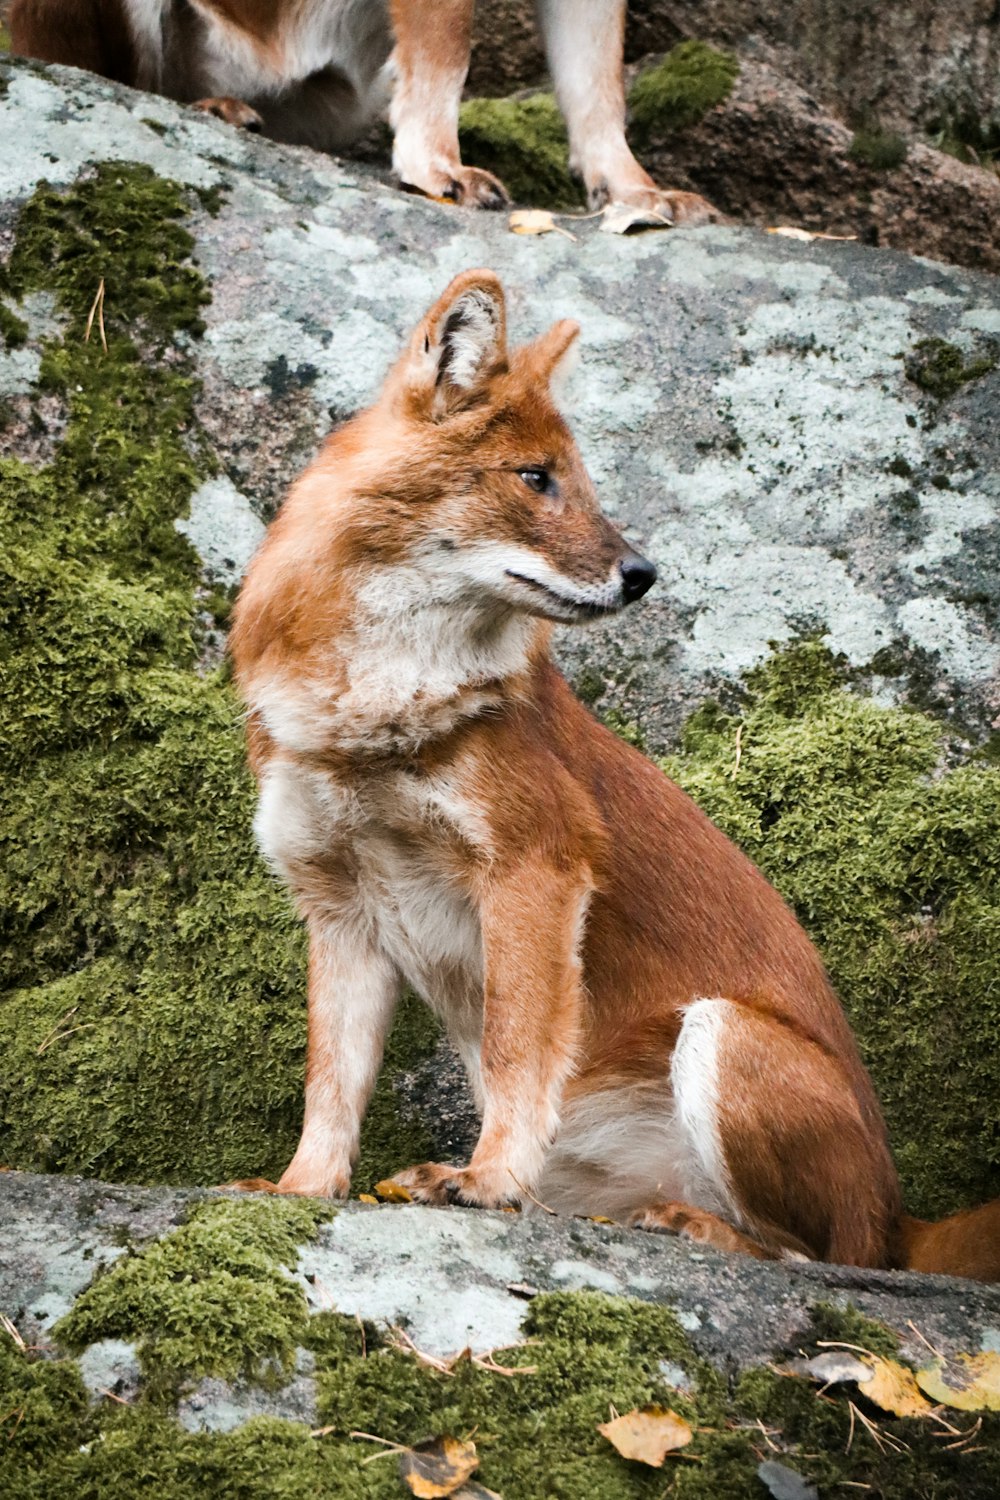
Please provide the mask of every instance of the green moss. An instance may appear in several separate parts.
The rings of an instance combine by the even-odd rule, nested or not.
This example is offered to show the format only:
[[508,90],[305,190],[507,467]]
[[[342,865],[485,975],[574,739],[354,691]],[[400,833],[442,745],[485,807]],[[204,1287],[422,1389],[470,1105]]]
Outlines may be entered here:
[[515,201],[555,209],[578,209],[583,201],[580,186],[570,175],[568,164],[568,144],[565,126],[553,95],[541,94],[524,98],[468,100],[460,107],[459,134],[463,162],[492,171],[504,182]]
[[907,142],[900,134],[875,127],[866,127],[858,130],[854,135],[848,149],[848,155],[854,161],[872,168],[877,171],[892,171],[902,165],[908,154]]
[[[941,728],[931,718],[913,711],[884,708],[849,690],[847,669],[817,641],[804,641],[782,651],[749,676],[741,714],[708,705],[689,720],[680,752],[664,765],[761,868],[794,908],[820,949],[848,1013],[884,1108],[910,1209],[930,1215],[1000,1193],[1000,1102],[993,1063],[1000,1042],[1000,1009],[995,978],[1000,939],[1000,773],[977,758],[944,771]],[[736,766],[736,735],[741,726],[739,762]]]
[[0,340],[6,349],[14,349],[20,347],[26,342],[28,333],[28,325],[0,300]]
[[720,51],[696,40],[687,40],[675,47],[659,65],[639,75],[629,92],[628,101],[632,132],[637,143],[642,145],[654,138],[678,133],[695,125],[712,109],[728,99],[739,73],[739,62],[733,54]]
[[76,1353],[100,1339],[115,1338],[136,1342],[145,1377],[155,1382],[174,1383],[182,1377],[208,1375],[279,1380],[289,1375],[309,1318],[303,1289],[285,1273],[296,1262],[301,1243],[315,1238],[318,1223],[332,1214],[330,1208],[304,1199],[236,1198],[199,1203],[182,1227],[134,1253],[127,1253],[105,1274],[98,1277],[53,1330],[54,1339]]
[[919,341],[905,359],[906,376],[921,388],[941,400],[953,394],[961,385],[982,377],[998,367],[998,355],[993,349],[968,359],[962,349],[940,338],[928,338]]
[[894,1359],[899,1358],[900,1344],[897,1335],[883,1323],[864,1316],[851,1302],[842,1308],[823,1301],[814,1305],[812,1313],[811,1344],[818,1346],[824,1343],[836,1343],[851,1344],[885,1358]]
[[627,719],[619,709],[613,707],[604,716],[604,722],[610,729],[627,743],[642,751],[646,751],[646,744],[645,737],[640,727],[635,721]]
[[[255,854],[250,829],[254,798],[242,744],[241,711],[222,672],[198,673],[201,583],[197,557],[174,524],[213,462],[193,417],[196,385],[187,346],[176,334],[196,335],[208,292],[192,258],[185,191],[138,166],[102,166],[62,194],[42,186],[22,211],[4,281],[17,295],[42,289],[54,294],[67,334],[43,345],[41,385],[65,407],[65,434],[51,463],[41,468],[0,460],[0,735],[6,751],[0,790],[0,1031],[6,1083],[0,1110],[0,1159],[11,1166],[130,1179],[201,1183],[280,1173],[293,1151],[301,1116],[305,1031],[305,944],[289,904]],[[362,1155],[361,1185],[429,1153],[424,1134],[398,1119],[390,1070],[381,1078]],[[390,1048],[390,1060],[413,1062],[434,1046],[433,1022],[405,1005]],[[108,349],[80,334],[102,276]]]

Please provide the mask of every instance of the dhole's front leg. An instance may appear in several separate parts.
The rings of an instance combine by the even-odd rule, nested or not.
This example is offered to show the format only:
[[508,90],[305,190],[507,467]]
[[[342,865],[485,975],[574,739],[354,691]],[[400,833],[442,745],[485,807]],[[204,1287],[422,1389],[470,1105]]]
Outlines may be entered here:
[[500,181],[486,171],[461,165],[458,137],[458,112],[469,61],[473,0],[392,0],[391,12],[395,36],[394,64],[396,75],[390,118],[394,133],[393,166],[402,184],[436,197],[471,206],[500,209],[509,199]]
[[467,1168],[430,1163],[398,1173],[396,1180],[421,1202],[455,1202],[490,1208],[517,1201],[537,1183],[548,1148],[558,1128],[562,1089],[575,1061],[581,1016],[580,944],[590,882],[535,863],[523,863],[502,882],[485,891],[481,906],[485,967],[481,1081],[484,1109],[480,1138]]
[[385,1040],[400,991],[399,976],[387,958],[372,946],[358,919],[335,922],[310,917],[308,1036],[304,1122],[298,1149],[278,1185],[278,1191],[315,1196],[346,1197],[353,1164],[357,1156],[361,1123],[382,1059]]
[[626,0],[538,0],[538,13],[556,94],[569,131],[571,168],[582,177],[591,209],[609,202],[622,202],[659,213],[676,222],[704,223],[720,217],[712,205],[695,193],[660,189],[635,158],[625,138],[625,103],[622,70]]

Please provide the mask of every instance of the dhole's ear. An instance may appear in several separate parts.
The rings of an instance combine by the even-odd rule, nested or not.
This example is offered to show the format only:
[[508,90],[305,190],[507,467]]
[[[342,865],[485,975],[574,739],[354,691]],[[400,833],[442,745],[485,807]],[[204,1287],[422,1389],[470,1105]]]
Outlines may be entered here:
[[537,377],[541,380],[547,380],[554,399],[558,401],[565,386],[579,362],[579,344],[580,325],[572,320],[564,319],[556,323],[531,346],[531,359]]
[[484,269],[466,271],[455,278],[415,330],[407,360],[407,383],[413,393],[429,397],[432,415],[443,416],[506,364],[506,329],[504,292],[494,272]]

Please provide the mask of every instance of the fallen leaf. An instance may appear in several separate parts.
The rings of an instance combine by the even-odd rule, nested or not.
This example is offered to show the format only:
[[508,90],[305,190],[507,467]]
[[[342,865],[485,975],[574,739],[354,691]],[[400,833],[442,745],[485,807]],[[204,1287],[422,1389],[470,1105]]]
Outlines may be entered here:
[[865,1358],[871,1369],[871,1376],[863,1383],[863,1395],[883,1410],[901,1417],[915,1417],[928,1415],[933,1408],[921,1393],[912,1371],[893,1361],[869,1353]]
[[516,210],[509,215],[509,228],[515,233],[523,235],[542,235],[553,231],[575,241],[577,237],[556,223],[551,211],[534,209],[532,210]]
[[601,216],[600,231],[623,235],[642,230],[669,228],[673,222],[669,217],[651,210],[642,209],[622,203],[610,203],[604,209]]
[[511,1283],[507,1284],[507,1291],[513,1295],[524,1300],[530,1300],[539,1295],[541,1289],[529,1283],[523,1282],[521,1283]]
[[375,1185],[373,1191],[377,1198],[383,1201],[393,1203],[410,1203],[414,1201],[408,1189],[391,1179],[381,1181]]
[[844,242],[857,240],[857,235],[834,235],[820,232],[810,231],[794,226],[779,226],[768,228],[768,233],[800,241],[807,242],[816,240]]
[[377,1205],[379,1200],[373,1194],[367,1193],[358,1193],[358,1201],[370,1205]]
[[400,1455],[400,1473],[411,1492],[422,1500],[436,1500],[440,1497],[452,1496],[471,1476],[479,1462],[476,1448],[473,1442],[444,1435],[415,1445]]
[[693,1434],[690,1424],[672,1411],[653,1404],[629,1412],[604,1424],[599,1424],[597,1430],[606,1437],[623,1457],[657,1468],[662,1467],[666,1454],[686,1446],[691,1441]]
[[596,1215],[594,1216],[587,1216],[587,1221],[598,1224],[609,1225],[614,1225],[616,1221],[606,1216],[600,1215]]
[[872,1378],[872,1367],[849,1352],[832,1350],[809,1359],[792,1361],[787,1367],[791,1372],[806,1376],[824,1385],[846,1382],[866,1383]]
[[818,1500],[818,1490],[806,1481],[794,1470],[781,1463],[771,1460],[767,1460],[760,1463],[757,1469],[757,1475],[765,1485],[774,1500]]
[[501,1495],[477,1482],[473,1481],[453,1494],[452,1500],[502,1500]]
[[931,1366],[917,1372],[916,1381],[921,1390],[934,1401],[957,1409],[970,1411],[985,1410],[1000,1411],[1000,1352],[988,1351],[975,1356],[961,1355],[949,1361],[938,1360]]

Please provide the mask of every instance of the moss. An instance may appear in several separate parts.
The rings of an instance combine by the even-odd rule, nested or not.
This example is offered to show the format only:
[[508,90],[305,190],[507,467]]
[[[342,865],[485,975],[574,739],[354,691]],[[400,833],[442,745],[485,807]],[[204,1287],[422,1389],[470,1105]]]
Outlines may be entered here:
[[929,338],[918,341],[905,360],[906,376],[923,390],[941,400],[953,394],[962,385],[982,377],[997,368],[999,355],[992,349],[968,359],[962,349],[939,338]]
[[468,100],[460,107],[459,134],[463,162],[495,172],[504,182],[515,201],[556,209],[579,208],[583,200],[580,186],[569,173],[567,132],[554,97],[546,93],[522,98]]
[[728,99],[739,73],[739,62],[733,54],[721,51],[695,40],[687,40],[675,47],[660,64],[640,74],[629,92],[628,103],[633,136],[640,146],[653,138],[674,134],[697,125],[707,112]]
[[635,721],[627,719],[619,709],[613,707],[604,716],[604,722],[610,729],[627,743],[643,752],[647,749],[645,737],[640,727]]
[[[185,191],[137,166],[100,166],[62,194],[42,186],[21,212],[5,280],[13,292],[53,292],[67,332],[43,345],[41,385],[66,411],[64,439],[47,467],[0,460],[0,734],[7,752],[0,788],[0,1037],[8,1083],[0,1109],[0,1159],[13,1166],[135,1180],[212,1183],[250,1175],[277,1175],[292,1154],[301,1117],[305,1030],[305,945],[291,908],[254,853],[250,829],[254,799],[242,742],[240,709],[222,672],[197,672],[202,589],[197,557],[174,524],[213,462],[193,417],[196,381],[183,333],[196,336],[208,292],[191,256]],[[390,1071],[381,1078],[363,1148],[361,1186],[429,1153],[423,1133],[398,1121]],[[431,1050],[437,1032],[412,1005],[404,1006],[390,1049],[391,1061],[412,1061]],[[108,350],[80,332],[103,276]]]
[[134,1253],[127,1253],[78,1297],[70,1313],[57,1324],[52,1335],[64,1347],[77,1352],[100,1339],[115,1338],[136,1342],[145,1377],[157,1384],[173,1384],[182,1377],[208,1375],[280,1380],[289,1374],[309,1319],[303,1289],[285,1273],[296,1262],[300,1244],[315,1237],[318,1223],[332,1214],[330,1208],[304,1199],[234,1198],[197,1204],[184,1226]]
[[[881,707],[849,689],[848,670],[817,640],[794,643],[749,675],[742,713],[707,704],[688,721],[680,751],[665,767],[758,865],[789,901],[818,945],[845,1005],[883,1105],[909,1205],[914,1212],[934,1214],[1000,1193],[1000,1103],[992,1061],[1000,1044],[1000,1008],[995,981],[1000,925],[1000,778],[994,767],[974,757],[945,771],[941,728],[925,713]],[[740,727],[740,758],[736,766],[736,734]]]
[[907,142],[900,134],[873,126],[860,129],[854,134],[847,153],[853,161],[870,167],[877,171],[892,171],[902,165],[908,154]]
[[6,349],[13,349],[23,346],[27,339],[28,333],[28,325],[0,300],[0,340]]
[[811,1344],[818,1346],[824,1343],[838,1343],[851,1344],[888,1359],[898,1359],[901,1345],[897,1336],[887,1325],[863,1315],[851,1302],[842,1308],[822,1301],[811,1309]]

